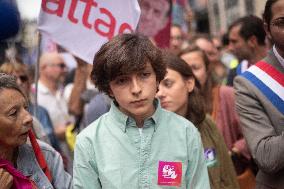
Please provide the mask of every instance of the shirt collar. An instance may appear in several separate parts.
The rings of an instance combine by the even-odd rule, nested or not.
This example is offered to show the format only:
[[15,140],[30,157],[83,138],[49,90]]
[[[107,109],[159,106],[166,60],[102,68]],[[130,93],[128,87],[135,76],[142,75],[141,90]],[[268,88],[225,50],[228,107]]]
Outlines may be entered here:
[[[123,132],[126,132],[127,128],[130,127],[136,127],[136,123],[134,119],[132,117],[128,116],[119,110],[118,105],[115,104],[117,103],[112,102],[111,104],[110,113],[113,118],[118,122],[118,126],[122,129]],[[143,129],[144,128],[152,126],[154,126],[154,130],[156,131],[157,127],[158,127],[161,114],[161,108],[160,103],[158,99],[155,99],[154,101],[155,111],[153,115],[145,120]]]
[[50,93],[49,89],[43,84],[42,84],[40,80],[38,82],[38,91],[44,94],[46,94]]
[[273,47],[273,52],[275,55],[278,61],[279,61],[283,68],[284,68],[284,58],[282,57],[281,56],[278,52],[274,44]]
[[[60,95],[58,96],[62,96],[64,92],[64,87],[62,86],[57,89],[55,95],[51,92],[49,88],[47,87],[39,80],[38,83],[38,91],[42,93],[43,94],[50,94],[55,96]],[[34,86],[35,88],[35,85]]]

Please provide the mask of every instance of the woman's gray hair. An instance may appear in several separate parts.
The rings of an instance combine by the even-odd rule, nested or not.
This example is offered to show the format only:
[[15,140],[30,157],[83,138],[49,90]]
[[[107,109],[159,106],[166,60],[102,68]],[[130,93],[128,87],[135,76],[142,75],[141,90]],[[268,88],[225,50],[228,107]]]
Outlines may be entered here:
[[5,73],[0,73],[0,92],[4,89],[13,89],[19,92],[26,98],[26,96],[17,83],[16,77]]

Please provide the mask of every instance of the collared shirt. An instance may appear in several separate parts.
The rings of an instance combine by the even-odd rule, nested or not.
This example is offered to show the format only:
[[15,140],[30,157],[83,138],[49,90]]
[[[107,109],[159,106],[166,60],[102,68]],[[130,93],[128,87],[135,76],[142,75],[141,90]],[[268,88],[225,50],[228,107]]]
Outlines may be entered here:
[[152,116],[144,121],[143,129],[140,136],[139,130],[133,118],[129,117],[123,113],[112,102],[110,111],[99,118],[80,133],[77,137],[74,161],[74,188],[84,188],[88,189],[97,188],[117,189],[160,188],[177,188],[206,189],[210,188],[207,169],[203,153],[203,149],[199,133],[192,123],[182,117],[161,108],[156,100],[156,111]]
[[50,92],[50,90],[39,81],[38,84],[38,104],[44,107],[48,112],[52,122],[53,126],[56,127],[59,125],[64,125],[68,123],[73,121],[69,114],[68,113],[68,108],[66,100],[63,97],[63,92],[59,90],[57,91],[55,95]]
[[[51,91],[39,81],[38,84],[38,104],[44,107],[48,112],[51,119],[53,125],[55,129],[60,126],[61,127],[67,127],[67,124],[74,123],[74,119],[68,114],[68,108],[66,100],[63,97],[63,91],[59,90],[57,90],[55,95],[51,93]],[[63,154],[67,159],[67,172],[72,173],[73,164],[72,163],[72,153],[68,147],[68,146],[65,140],[60,140],[60,147],[61,151]]]
[[275,55],[278,61],[279,61],[283,68],[284,68],[284,58],[282,57],[281,56],[278,52],[274,44],[273,47],[273,52]]

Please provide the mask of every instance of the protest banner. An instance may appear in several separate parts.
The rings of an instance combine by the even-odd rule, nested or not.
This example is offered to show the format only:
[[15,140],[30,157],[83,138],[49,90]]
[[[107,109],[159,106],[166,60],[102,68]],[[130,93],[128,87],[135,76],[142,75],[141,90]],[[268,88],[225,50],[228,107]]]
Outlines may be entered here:
[[39,30],[51,37],[54,42],[60,45],[76,56],[91,64],[93,63],[93,59],[95,54],[103,44],[119,33],[129,33],[135,31],[140,15],[140,9],[137,0],[42,0],[41,10],[39,18]]

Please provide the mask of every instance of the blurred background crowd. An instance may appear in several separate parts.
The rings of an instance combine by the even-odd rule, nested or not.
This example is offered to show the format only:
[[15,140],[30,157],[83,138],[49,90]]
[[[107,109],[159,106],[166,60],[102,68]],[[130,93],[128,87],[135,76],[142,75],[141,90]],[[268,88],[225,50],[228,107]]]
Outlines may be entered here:
[[[266,1],[252,0],[178,0],[170,1],[166,0],[152,1],[140,0],[141,18],[137,31],[150,37],[156,45],[181,58],[190,66],[199,86],[199,92],[205,103],[205,112],[218,130],[218,137],[222,137],[224,144],[223,148],[227,151],[233,163],[237,177],[238,185],[243,189],[255,187],[255,176],[258,170],[247,147],[240,125],[239,117],[235,109],[235,101],[233,85],[234,78],[244,72],[250,66],[264,58],[273,43],[266,35],[263,25],[262,15]],[[4,33],[0,40],[0,72],[7,73],[15,76],[19,84],[29,98],[29,111],[34,117],[34,129],[36,137],[48,143],[62,155],[65,168],[72,175],[72,164],[74,145],[76,134],[86,127],[100,116],[109,110],[111,100],[106,94],[100,93],[89,77],[92,67],[79,58],[73,56],[62,47],[52,41],[49,36],[40,35],[37,29],[37,21],[40,8],[40,1],[18,0],[8,1],[19,10],[19,15],[14,19],[19,19],[19,24],[7,29],[7,37]],[[147,20],[150,13],[149,5],[161,2],[156,11],[161,11]],[[8,25],[13,22],[4,19],[5,13],[0,11],[0,25]],[[158,19],[160,14],[168,19],[163,22],[159,20],[155,22],[155,15]],[[156,96],[162,101],[165,95],[161,91]],[[0,8],[4,7],[5,1],[1,0]],[[153,26],[147,24],[152,22]]]

